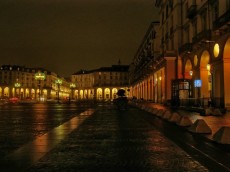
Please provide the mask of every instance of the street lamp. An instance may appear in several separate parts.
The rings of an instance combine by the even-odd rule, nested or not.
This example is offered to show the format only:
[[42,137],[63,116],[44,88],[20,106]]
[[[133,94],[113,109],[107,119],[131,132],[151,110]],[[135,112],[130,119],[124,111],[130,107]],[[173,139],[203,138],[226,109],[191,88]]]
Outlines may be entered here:
[[35,73],[34,77],[36,78],[34,79],[38,81],[39,91],[39,100],[40,102],[41,94],[41,81],[44,81],[46,79],[46,75],[43,73],[39,71],[36,73]]
[[[18,89],[22,86],[21,85],[18,81],[17,79],[17,81],[14,85],[15,88]],[[20,95],[20,91],[19,89],[19,93]],[[20,98],[19,96],[18,98]],[[17,92],[17,91],[16,90],[16,92]]]
[[73,98],[73,92],[76,86],[76,84],[72,83],[71,82],[70,86],[72,93],[72,100]]
[[59,99],[60,85],[62,84],[62,80],[60,79],[56,79],[55,82],[58,86],[58,93],[57,94],[58,98],[58,102],[59,104]]

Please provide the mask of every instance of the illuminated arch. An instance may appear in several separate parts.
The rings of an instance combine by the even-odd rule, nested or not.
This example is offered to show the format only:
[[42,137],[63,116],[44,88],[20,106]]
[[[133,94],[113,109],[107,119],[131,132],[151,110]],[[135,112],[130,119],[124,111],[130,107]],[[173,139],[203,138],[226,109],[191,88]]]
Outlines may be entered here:
[[85,98],[83,96],[83,90],[80,90],[79,98],[81,99]]
[[76,90],[75,89],[74,94],[73,96],[78,99],[79,97],[79,92],[80,91]]
[[[230,62],[229,64],[230,58],[230,37],[229,37],[226,42],[224,46],[223,55],[223,65],[224,81],[223,86],[224,84],[224,89],[221,90],[223,91],[225,96],[224,95],[224,100],[225,106],[228,106],[229,108],[230,102],[230,91],[229,87],[230,83]],[[221,71],[219,70],[217,71],[215,72],[217,72]],[[216,75],[218,75],[217,73]]]
[[23,99],[24,97],[24,88],[19,89],[20,91],[20,98]]
[[35,99],[35,89],[31,89],[31,98],[34,99]]
[[109,100],[110,98],[110,89],[109,88],[105,88],[104,92],[104,96],[106,100]]
[[210,55],[208,51],[206,50],[204,51],[203,52],[201,56],[200,63],[200,68],[205,68],[206,70],[207,66],[208,62],[209,64],[210,59]]
[[47,89],[43,89],[43,94],[44,98],[47,98],[47,93],[48,93]]
[[97,99],[100,100],[102,99],[102,88],[98,88],[97,91]]
[[93,94],[93,89],[88,89],[88,95],[90,99],[94,99],[93,98],[94,92]]
[[29,89],[27,87],[25,90],[25,97],[30,97],[29,93]]
[[112,91],[112,95],[113,97],[111,98],[116,99],[117,97],[117,90],[118,92],[117,88],[113,88]]
[[9,87],[5,87],[3,91],[3,96],[9,97]]
[[88,91],[86,90],[84,90],[84,98],[87,99],[88,97]]
[[3,92],[2,93],[2,88],[0,86],[0,98],[2,96]]
[[188,59],[185,64],[185,68],[184,72],[185,70],[184,75],[185,79],[191,79],[192,77],[191,73],[192,71],[192,64],[190,59]]
[[228,38],[228,41],[227,39],[226,43],[224,47],[223,56],[224,59],[230,59],[230,38]]
[[210,97],[209,80],[209,72],[207,68],[207,66],[209,63],[210,59],[210,55],[208,51],[206,50],[204,51],[203,52],[201,56],[200,63],[200,78],[202,82],[201,91],[201,95],[199,96],[204,97]]

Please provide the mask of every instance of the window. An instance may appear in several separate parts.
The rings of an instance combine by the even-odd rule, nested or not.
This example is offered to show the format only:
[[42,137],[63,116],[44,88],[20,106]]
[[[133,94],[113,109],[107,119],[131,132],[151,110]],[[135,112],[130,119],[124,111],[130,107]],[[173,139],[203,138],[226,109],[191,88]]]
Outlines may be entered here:
[[196,36],[197,34],[197,23],[196,19],[195,19],[192,24],[193,24],[193,35]]
[[213,5],[212,8],[212,15],[213,21],[217,20],[219,16],[219,5],[217,0]]
[[166,7],[166,18],[168,18],[168,4]]
[[207,30],[207,26],[206,22],[207,18],[207,11],[205,10],[201,15],[202,31]]

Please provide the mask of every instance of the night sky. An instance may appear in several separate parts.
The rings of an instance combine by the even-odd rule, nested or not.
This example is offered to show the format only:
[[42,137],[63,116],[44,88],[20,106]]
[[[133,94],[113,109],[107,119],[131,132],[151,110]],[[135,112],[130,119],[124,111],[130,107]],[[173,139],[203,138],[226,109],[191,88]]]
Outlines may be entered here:
[[130,64],[151,22],[158,20],[157,11],[154,6],[154,0],[0,0],[0,65],[6,64],[17,65],[24,65],[27,67],[43,67],[65,77],[81,69],[94,69],[105,66],[110,66],[117,63],[120,58],[122,64]]

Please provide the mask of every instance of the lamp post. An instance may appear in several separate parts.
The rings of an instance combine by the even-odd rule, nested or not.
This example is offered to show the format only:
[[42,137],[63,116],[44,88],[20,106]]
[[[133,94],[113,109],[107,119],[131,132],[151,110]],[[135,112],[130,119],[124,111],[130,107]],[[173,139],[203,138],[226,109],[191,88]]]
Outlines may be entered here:
[[[14,85],[15,88],[18,89],[22,86],[21,85],[18,81],[17,79],[17,81]],[[19,95],[20,95],[20,89],[19,91]],[[17,97],[19,98],[21,97]],[[16,92],[17,92],[17,91],[16,90]]]
[[76,86],[76,84],[72,83],[70,84],[71,92],[72,94],[71,99],[73,99],[73,93]]
[[36,73],[35,73],[34,77],[36,78],[34,79],[38,81],[39,93],[39,102],[41,98],[41,81],[44,81],[46,78],[46,76],[43,72],[39,71]]
[[59,99],[60,85],[62,84],[62,80],[60,79],[56,79],[55,82],[58,86],[58,93],[57,94],[58,98],[58,102],[59,104]]

